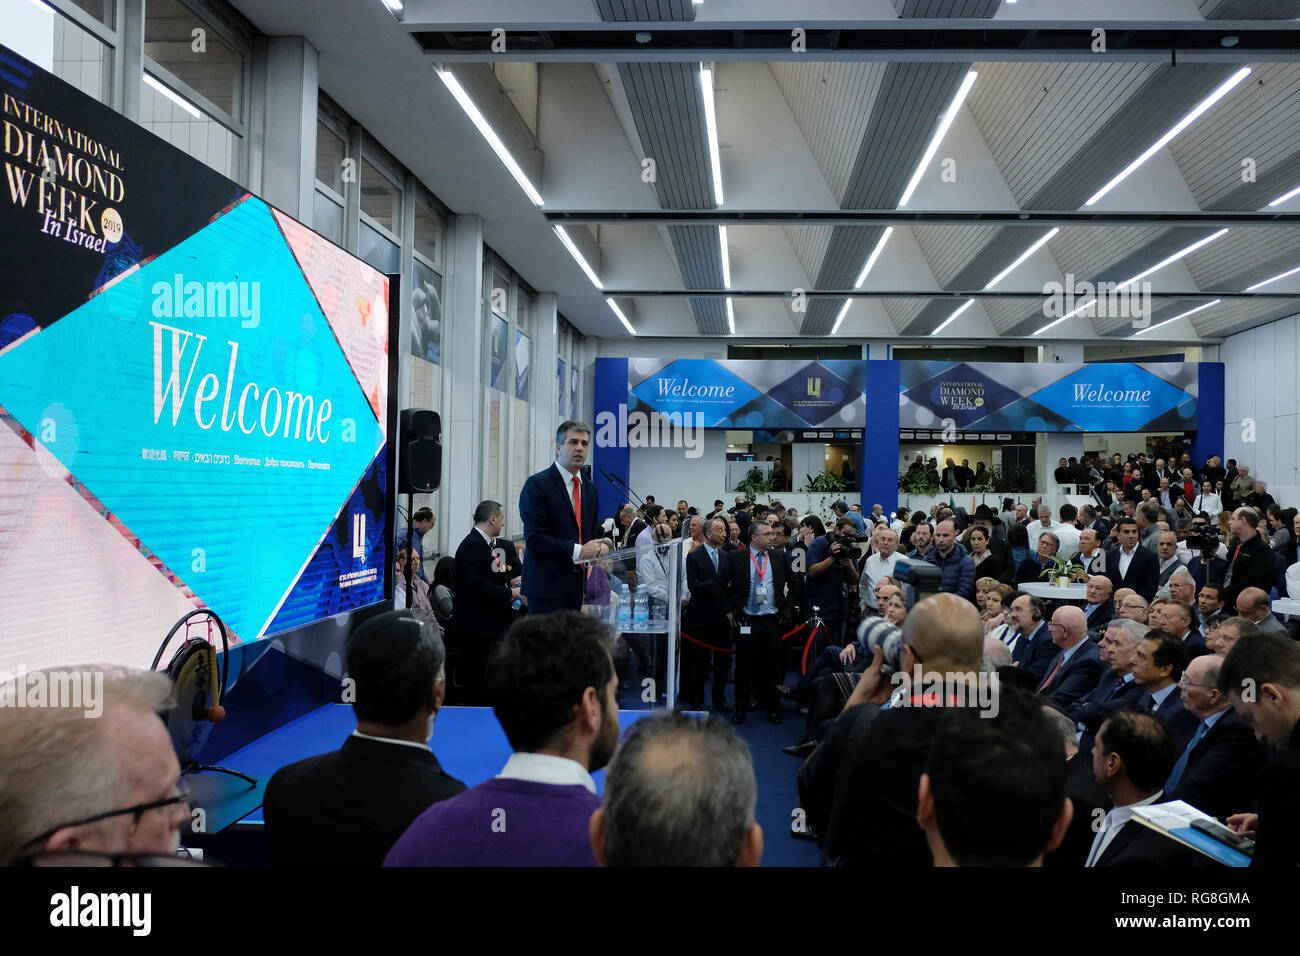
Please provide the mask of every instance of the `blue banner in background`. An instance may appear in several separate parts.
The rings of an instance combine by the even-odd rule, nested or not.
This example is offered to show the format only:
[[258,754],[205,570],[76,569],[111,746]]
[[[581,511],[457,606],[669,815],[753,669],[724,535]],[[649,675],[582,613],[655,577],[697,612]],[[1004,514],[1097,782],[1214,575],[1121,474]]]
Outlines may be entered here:
[[1198,363],[1110,363],[1070,364],[902,362],[900,387],[900,427],[938,428],[950,419],[954,428],[1040,432],[1155,432],[1196,431],[1199,383]]

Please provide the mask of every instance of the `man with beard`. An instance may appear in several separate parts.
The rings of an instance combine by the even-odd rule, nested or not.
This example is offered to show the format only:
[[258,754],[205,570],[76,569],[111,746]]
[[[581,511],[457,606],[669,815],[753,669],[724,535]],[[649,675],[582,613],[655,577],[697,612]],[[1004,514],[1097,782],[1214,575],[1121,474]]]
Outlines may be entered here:
[[587,825],[600,803],[591,774],[607,765],[620,737],[615,695],[617,680],[600,621],[574,611],[527,617],[511,627],[489,663],[489,687],[495,713],[514,751],[499,776],[429,808],[399,838],[384,862],[388,866],[596,866]]

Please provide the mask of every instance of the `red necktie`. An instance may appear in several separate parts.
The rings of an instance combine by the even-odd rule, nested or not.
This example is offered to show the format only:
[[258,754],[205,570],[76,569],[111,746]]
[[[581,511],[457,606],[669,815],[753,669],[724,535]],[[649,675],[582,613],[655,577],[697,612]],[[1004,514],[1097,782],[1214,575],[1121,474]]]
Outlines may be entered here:
[[1063,655],[1047,678],[1041,684],[1038,689],[1040,693],[1050,684],[1060,669],[1064,662],[1064,657]]
[[578,528],[578,543],[583,544],[581,510],[582,512],[580,486],[580,481],[579,477],[575,475],[572,479],[573,489],[573,501]]

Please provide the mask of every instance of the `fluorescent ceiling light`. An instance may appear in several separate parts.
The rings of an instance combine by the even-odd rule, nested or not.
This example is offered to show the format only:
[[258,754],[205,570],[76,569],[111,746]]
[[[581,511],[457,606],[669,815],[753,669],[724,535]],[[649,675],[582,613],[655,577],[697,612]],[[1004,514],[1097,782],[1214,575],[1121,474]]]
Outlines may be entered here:
[[1156,325],[1150,326],[1135,333],[1135,336],[1157,329],[1177,320],[1211,307],[1220,303],[1219,298],[1194,308],[1175,316]]
[[1269,207],[1276,206],[1300,194],[1300,186],[1297,186],[1296,188],[1280,196],[1268,204]]
[[937,335],[967,309],[974,303],[975,299],[968,299],[964,304],[957,309],[939,326],[930,334]]
[[834,336],[837,332],[842,322],[850,307],[853,300],[851,298],[846,300],[844,305],[839,313],[832,329],[831,335]]
[[724,202],[719,150],[718,136],[712,76],[712,70],[701,65],[700,70],[700,78],[705,117],[714,192],[714,201],[717,206],[722,206]]
[[605,301],[630,334],[634,336],[637,334],[635,330],[627,318],[618,306],[612,297],[606,297]]
[[202,118],[200,111],[192,104],[177,93],[146,72],[142,74],[145,83],[182,108],[196,118]]
[[955,118],[956,114],[977,78],[977,71],[971,70],[965,76],[950,107],[944,115],[917,167],[899,203],[900,208],[906,206],[925,171]]
[[1025,261],[1034,253],[1054,237],[1059,231],[1059,227],[1055,227],[1034,243],[1023,253],[987,284],[984,288],[989,289],[996,285]]
[[863,284],[882,251],[887,241],[892,234],[893,228],[892,225],[885,230],[858,277],[855,283],[855,288],[860,288]]
[[1089,199],[1084,205],[1091,206],[1127,177],[1178,134],[1209,109],[1251,73],[1250,67],[1242,67],[1201,102],[1179,122],[1162,136],[1150,147]]
[[597,289],[603,289],[603,285],[596,274],[562,226],[554,225],[554,230],[570,253],[580,266]]
[[727,231],[727,226],[719,226],[719,234],[720,248],[724,288],[731,289],[731,278],[729,262],[729,255]]
[[1250,292],[1287,277],[1300,272],[1300,267],[1296,267],[1288,271],[1257,283],[1242,291]]
[[44,12],[49,13],[53,13],[53,9],[41,0],[30,0],[31,4]]
[[543,199],[528,179],[521,167],[517,164],[493,129],[456,78],[449,70],[438,68],[436,72],[465,112],[521,187],[536,206],[543,206]]
[[396,13],[400,13],[403,9],[403,3],[399,0],[382,0],[383,4],[390,10]]
[[[1180,250],[1153,266],[1117,285],[1115,291],[1120,291],[1134,283],[1226,234],[1230,230],[1226,227]],[[1064,321],[1086,310],[1097,300],[1093,297],[1088,299],[1081,305],[1033,333],[1036,337]]]
[[729,330],[729,334],[735,334],[735,319],[732,298],[728,297],[726,300],[726,307]]

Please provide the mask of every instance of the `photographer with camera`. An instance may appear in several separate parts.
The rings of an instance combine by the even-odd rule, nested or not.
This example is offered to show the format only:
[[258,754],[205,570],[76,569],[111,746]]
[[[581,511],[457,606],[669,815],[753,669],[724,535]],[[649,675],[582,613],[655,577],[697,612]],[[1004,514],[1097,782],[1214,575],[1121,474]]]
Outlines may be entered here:
[[[863,549],[858,542],[866,540],[866,536],[857,532],[855,524],[845,515],[836,520],[834,532],[812,537],[808,544],[805,591],[806,597],[805,610],[810,619],[817,612],[826,626],[828,643],[843,646],[843,630],[849,619],[848,602],[845,593],[846,586],[856,589],[860,577],[856,565]],[[801,536],[805,527],[813,533],[820,522],[810,515],[801,522]]]
[[1222,581],[1227,567],[1227,549],[1221,542],[1217,534],[1204,516],[1197,516],[1192,522],[1180,549],[1188,555],[1185,563],[1195,582],[1197,594],[1207,584]]

